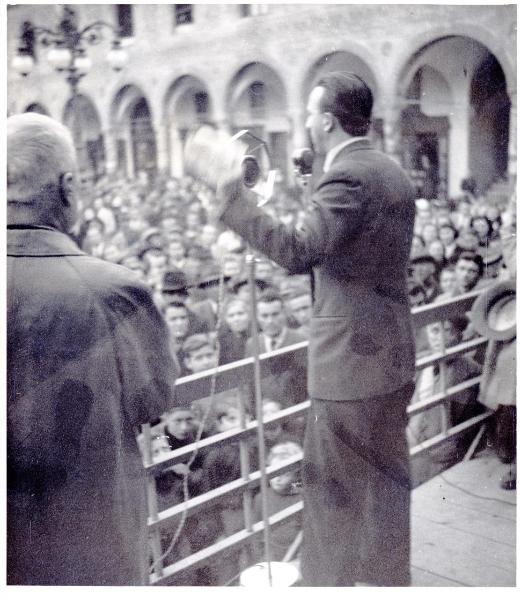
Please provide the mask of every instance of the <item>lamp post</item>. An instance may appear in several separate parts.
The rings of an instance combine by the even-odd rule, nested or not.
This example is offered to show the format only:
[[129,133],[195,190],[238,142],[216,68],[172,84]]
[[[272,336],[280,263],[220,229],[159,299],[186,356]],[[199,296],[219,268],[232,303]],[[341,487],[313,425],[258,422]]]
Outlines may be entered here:
[[29,21],[25,21],[22,26],[18,51],[11,64],[12,68],[23,77],[27,77],[34,68],[34,47],[39,42],[42,46],[50,47],[47,57],[48,61],[56,71],[65,74],[66,80],[70,87],[73,116],[72,133],[78,156],[79,165],[82,171],[86,163],[85,150],[82,140],[81,125],[77,109],[78,87],[79,82],[90,70],[92,63],[86,52],[86,46],[98,44],[103,39],[103,30],[107,29],[111,31],[113,35],[111,50],[107,53],[107,60],[115,72],[121,71],[127,62],[127,55],[121,44],[121,38],[119,30],[111,24],[101,20],[96,21],[80,29],[78,23],[75,11],[66,4],[63,8],[63,14],[55,30],[43,27],[35,26]]

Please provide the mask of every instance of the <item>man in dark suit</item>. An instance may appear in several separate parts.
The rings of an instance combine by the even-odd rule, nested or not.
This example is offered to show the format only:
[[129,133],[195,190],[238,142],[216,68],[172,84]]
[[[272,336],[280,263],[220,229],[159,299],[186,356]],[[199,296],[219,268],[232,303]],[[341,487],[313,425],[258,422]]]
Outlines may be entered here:
[[[391,586],[409,585],[409,509],[410,495],[408,451],[406,437],[406,407],[413,393],[414,348],[407,294],[406,271],[414,225],[414,191],[403,170],[393,161],[373,148],[368,138],[373,101],[370,89],[358,76],[347,73],[329,73],[320,80],[309,96],[307,125],[317,159],[324,159],[323,172],[314,189],[311,209],[300,229],[288,228],[262,211],[243,187],[241,161],[245,149],[231,142],[204,154],[207,182],[218,186],[219,219],[255,247],[292,273],[314,273],[314,300],[308,356],[308,392],[312,402],[306,433],[303,466],[304,529],[301,568],[305,586],[346,586],[360,584]],[[215,134],[218,143],[224,135]],[[189,153],[195,157],[196,146]]]
[[[295,405],[306,400],[305,382],[306,378],[306,364],[293,355],[282,355],[261,366],[261,392],[263,397],[279,402],[283,408]],[[299,332],[289,328],[284,310],[282,297],[275,292],[267,291],[260,296],[257,303],[257,318],[261,331],[259,335],[259,349],[261,353],[270,352],[306,340]],[[248,402],[253,414],[255,405],[253,383],[248,388]],[[251,337],[246,344],[245,356],[253,356],[253,345]]]

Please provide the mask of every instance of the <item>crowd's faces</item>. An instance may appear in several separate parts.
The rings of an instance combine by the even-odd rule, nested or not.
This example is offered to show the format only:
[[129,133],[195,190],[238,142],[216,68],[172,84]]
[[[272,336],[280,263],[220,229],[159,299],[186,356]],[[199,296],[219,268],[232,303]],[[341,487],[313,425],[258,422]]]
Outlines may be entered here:
[[429,261],[424,261],[415,263],[412,267],[413,273],[413,279],[420,284],[423,285],[429,282],[433,277],[435,273],[436,269],[435,265]]
[[145,253],[143,258],[149,266],[150,270],[157,271],[161,270],[166,268],[167,264],[167,257],[163,252],[159,251],[150,251]]
[[419,285],[415,292],[409,292],[409,300],[411,307],[414,307],[422,305],[426,303],[426,295],[423,289]]
[[286,300],[285,305],[288,311],[295,319],[299,325],[306,325],[310,322],[312,314],[312,302],[310,293]]
[[450,321],[444,321],[443,324],[439,322],[429,324],[426,328],[428,342],[433,352],[442,352],[444,347],[447,348],[458,344],[462,339],[462,335],[454,326]]
[[421,253],[424,249],[424,243],[421,237],[416,235],[414,235],[412,239],[411,248],[411,255],[415,255]]
[[188,356],[185,359],[186,367],[193,373],[197,373],[216,367],[218,363],[218,359],[217,352],[213,345],[208,344],[196,350],[190,352]]
[[261,280],[265,281],[269,281],[273,276],[274,270],[273,265],[268,261],[262,260],[255,263],[255,277]]
[[180,241],[174,240],[169,243],[168,248],[168,254],[171,260],[177,262],[182,261],[185,256],[185,247]]
[[439,282],[440,286],[440,289],[442,293],[454,294],[457,289],[457,282],[456,275],[454,269],[443,269],[440,274]]
[[227,412],[220,417],[217,422],[217,428],[219,432],[229,431],[231,430],[240,428],[240,413],[238,409],[234,407],[228,407]]
[[267,302],[259,301],[257,307],[257,317],[259,325],[263,333],[269,337],[278,337],[282,332],[286,324],[286,318],[283,309],[282,302],[275,300],[271,302]]
[[473,231],[469,230],[463,230],[458,237],[458,246],[463,249],[470,251],[474,251],[478,248],[479,244],[479,240],[477,236]]
[[186,276],[189,281],[196,281],[200,274],[202,263],[201,259],[191,256],[187,256],[183,266],[183,270]]
[[201,231],[200,240],[201,245],[208,248],[212,246],[216,242],[218,235],[218,231],[215,225],[207,224],[202,227]]
[[454,243],[455,237],[455,233],[452,227],[446,227],[442,226],[439,230],[439,237],[444,246],[447,247]]
[[236,300],[231,302],[228,306],[224,317],[227,324],[231,331],[237,334],[240,334],[248,330],[249,322],[249,315],[246,304],[240,300]]
[[225,277],[238,277],[242,271],[243,265],[243,256],[240,254],[231,253],[224,256],[223,261],[222,270]]
[[438,233],[436,225],[432,223],[428,223],[423,226],[422,232],[422,238],[428,246],[434,240],[438,239]]
[[[290,442],[286,443],[277,444],[272,450],[269,460],[269,466],[276,466],[288,460],[299,453],[300,449],[297,444],[296,444]],[[293,470],[274,477],[270,479],[270,485],[275,492],[282,494],[288,493],[292,489],[293,485],[298,479],[298,470]]]
[[177,340],[181,340],[187,335],[189,327],[189,321],[188,310],[186,307],[176,306],[167,306],[165,309],[165,320],[172,336]]
[[164,456],[169,454],[171,451],[167,437],[163,435],[154,437],[151,441],[151,445],[152,457],[153,461],[157,461]]
[[462,292],[470,291],[476,284],[479,278],[479,270],[478,266],[474,261],[461,258],[458,261],[455,268],[455,273],[458,289]]
[[480,238],[484,238],[488,236],[489,232],[489,226],[487,220],[484,218],[476,218],[472,225],[473,229]]
[[186,411],[182,410],[177,410],[172,414],[167,415],[166,420],[166,429],[170,434],[180,441],[185,441],[191,439],[196,430],[197,425],[193,413],[188,408]]
[[431,242],[429,246],[429,253],[435,260],[439,262],[443,261],[444,257],[445,250],[443,245],[441,241],[436,239]]

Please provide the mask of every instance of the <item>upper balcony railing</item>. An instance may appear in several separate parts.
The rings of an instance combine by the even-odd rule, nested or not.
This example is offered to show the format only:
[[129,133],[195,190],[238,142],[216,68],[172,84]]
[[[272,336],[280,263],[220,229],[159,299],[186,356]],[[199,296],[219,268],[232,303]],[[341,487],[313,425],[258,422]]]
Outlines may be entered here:
[[[248,444],[257,435],[258,421],[244,422],[244,426],[238,429],[221,433],[201,440],[196,444],[190,444],[153,462],[151,448],[151,428],[147,425],[143,427],[149,506],[149,528],[153,558],[153,567],[150,578],[151,584],[162,585],[174,582],[181,573],[191,571],[214,561],[216,557],[230,550],[246,546],[263,533],[264,522],[252,522],[252,495],[260,486],[260,471],[250,472],[248,457]],[[167,468],[179,463],[186,463],[195,451],[228,444],[238,441],[241,452],[241,478],[158,512],[155,477]],[[244,526],[242,530],[168,566],[163,565],[160,542],[160,529],[170,526],[173,530],[181,520],[216,506],[225,498],[238,494],[243,494]],[[409,417],[439,405],[447,411],[447,402],[463,391],[478,387],[481,377],[474,377],[451,387],[446,387],[445,361],[450,358],[467,354],[484,347],[488,340],[483,337],[477,337],[441,351],[416,358],[416,370],[420,371],[428,366],[438,364],[440,369],[441,391],[431,397],[408,406]],[[205,372],[180,378],[176,383],[176,404],[188,404],[194,400],[210,396],[212,377],[216,376],[218,390],[233,389],[253,379],[253,356]],[[469,311],[481,289],[444,302],[412,308],[412,321],[416,331],[430,323],[460,316]],[[448,418],[443,419],[443,432],[409,449],[411,457],[421,454],[481,424],[490,417],[492,411],[485,412],[453,427],[448,426]],[[284,409],[263,421],[265,425],[285,422],[306,414],[310,404],[308,400],[297,405]],[[270,529],[295,518],[302,510],[303,505],[296,495],[296,503],[269,517]],[[307,341],[259,355],[262,363],[269,363],[284,354],[295,353],[307,353]],[[301,464],[302,455],[298,455],[276,466],[266,467],[267,476],[272,477],[294,469]],[[285,559],[292,559],[294,553],[290,547]]]

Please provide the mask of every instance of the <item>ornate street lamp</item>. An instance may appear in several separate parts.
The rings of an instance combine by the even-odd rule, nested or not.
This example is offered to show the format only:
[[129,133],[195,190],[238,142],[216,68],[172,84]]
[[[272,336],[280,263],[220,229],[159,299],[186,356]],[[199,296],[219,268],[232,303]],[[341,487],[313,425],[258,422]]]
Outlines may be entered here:
[[98,20],[79,30],[75,11],[68,6],[64,6],[63,15],[56,30],[35,26],[29,21],[23,22],[18,51],[12,62],[12,68],[22,76],[30,75],[34,65],[33,57],[35,43],[40,42],[43,46],[51,48],[47,55],[48,62],[58,71],[66,73],[66,78],[71,88],[72,96],[76,95],[79,81],[90,70],[91,62],[86,53],[86,46],[98,44],[103,38],[103,29],[110,29],[113,34],[112,47],[107,56],[107,60],[115,71],[120,71],[125,66],[127,59],[126,51],[121,47],[121,39],[119,29],[104,21]]
[[[78,83],[90,70],[92,63],[86,52],[86,46],[97,44],[103,40],[103,30],[107,29],[111,31],[113,35],[111,50],[107,53],[107,60],[114,71],[121,71],[127,62],[127,54],[121,45],[121,38],[119,29],[104,21],[99,20],[79,29],[76,14],[72,8],[64,5],[62,17],[56,30],[35,26],[29,21],[25,21],[22,26],[18,51],[11,64],[12,68],[23,77],[27,77],[31,72],[34,66],[34,48],[37,42],[50,49],[47,55],[47,60],[55,70],[65,75],[71,91],[71,99],[73,103],[78,95]],[[81,160],[84,148],[81,142],[81,128],[75,111],[75,117],[73,121],[73,137],[77,146],[80,165],[85,162]]]

